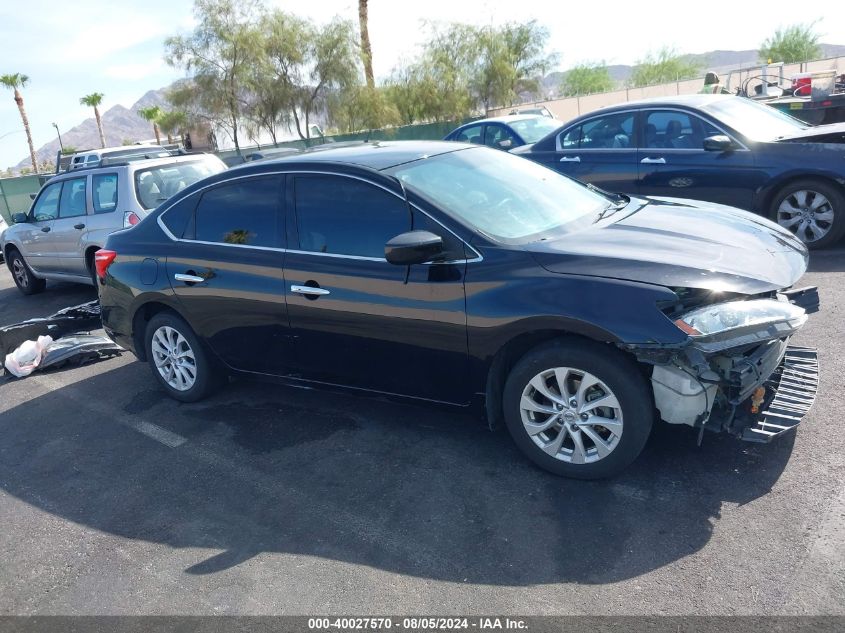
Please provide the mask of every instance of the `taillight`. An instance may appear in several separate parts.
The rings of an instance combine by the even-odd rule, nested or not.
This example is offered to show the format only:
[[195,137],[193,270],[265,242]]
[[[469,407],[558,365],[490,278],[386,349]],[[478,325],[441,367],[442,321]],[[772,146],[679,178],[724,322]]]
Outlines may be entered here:
[[115,259],[117,254],[115,251],[105,249],[101,249],[96,251],[94,256],[95,266],[97,276],[100,280],[104,280],[108,268]]
[[125,228],[137,225],[142,219],[134,212],[125,212],[124,219],[124,226]]

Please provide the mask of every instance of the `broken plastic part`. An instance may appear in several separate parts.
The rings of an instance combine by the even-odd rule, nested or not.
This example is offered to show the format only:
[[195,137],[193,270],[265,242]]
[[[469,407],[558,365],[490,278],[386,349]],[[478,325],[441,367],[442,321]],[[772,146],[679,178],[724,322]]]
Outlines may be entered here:
[[90,302],[65,308],[48,317],[32,319],[15,324],[0,327],[0,350],[4,356],[10,353],[27,340],[36,340],[40,336],[50,335],[54,340],[71,333],[94,330],[101,327],[100,308],[99,302],[95,300]]

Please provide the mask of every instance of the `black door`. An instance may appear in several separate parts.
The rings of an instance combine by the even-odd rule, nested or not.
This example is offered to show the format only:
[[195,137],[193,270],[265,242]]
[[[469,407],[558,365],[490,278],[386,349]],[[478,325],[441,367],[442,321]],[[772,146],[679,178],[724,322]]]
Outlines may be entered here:
[[735,141],[735,148],[730,151],[710,151],[703,149],[704,138],[725,133],[692,112],[653,109],[642,112],[643,129],[641,146],[638,153],[639,191],[645,195],[686,198],[713,202],[748,209],[752,208],[753,192],[767,180],[766,176],[756,168],[753,153]]
[[[412,215],[398,187],[385,180],[388,190],[365,180],[339,175],[295,175],[288,178],[289,242],[299,247],[287,252],[285,277],[289,285],[288,308],[294,343],[296,368],[306,379],[390,393],[461,403],[466,402],[468,360],[465,313],[463,244],[418,211]],[[395,266],[384,260],[384,245],[389,239],[414,227],[444,232],[442,236],[457,241],[455,263]]]
[[224,362],[238,370],[277,374],[285,374],[289,356],[289,328],[285,301],[284,250],[283,176],[264,176],[226,182],[209,189],[201,194],[177,248],[168,256],[166,266],[171,285],[194,329]]
[[544,159],[547,165],[562,173],[612,192],[637,194],[637,154],[635,140],[636,111],[626,111],[597,116],[561,131],[556,140],[556,152],[546,152]]

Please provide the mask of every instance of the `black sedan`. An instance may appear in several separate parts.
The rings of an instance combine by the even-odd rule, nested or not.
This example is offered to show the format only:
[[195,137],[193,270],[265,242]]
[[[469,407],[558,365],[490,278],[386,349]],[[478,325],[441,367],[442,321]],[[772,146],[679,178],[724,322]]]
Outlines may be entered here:
[[493,117],[473,121],[465,124],[451,131],[443,140],[463,142],[489,146],[495,149],[508,150],[535,142],[561,126],[562,122],[547,116],[535,114],[514,114],[505,116]]
[[530,146],[514,149],[516,153],[603,189],[637,195],[680,197],[724,204],[756,212],[784,226],[812,248],[824,248],[837,242],[845,233],[845,123],[812,127],[772,108],[741,97],[722,95],[690,95],[631,102],[605,108],[582,116]]
[[111,235],[96,259],[103,323],[109,335],[151,366],[155,379],[175,399],[191,402],[211,394],[229,375],[270,376],[290,384],[339,388],[479,409],[493,426],[503,419],[518,446],[537,464],[555,473],[584,478],[608,476],[628,465],[643,449],[654,419],[766,441],[794,427],[811,403],[816,383],[815,352],[791,348],[787,341],[818,302],[814,291],[785,292],[805,271],[808,252],[799,240],[776,224],[735,209],[602,194],[530,161],[486,148],[443,142],[395,142],[321,149],[235,168],[186,188],[134,227]]

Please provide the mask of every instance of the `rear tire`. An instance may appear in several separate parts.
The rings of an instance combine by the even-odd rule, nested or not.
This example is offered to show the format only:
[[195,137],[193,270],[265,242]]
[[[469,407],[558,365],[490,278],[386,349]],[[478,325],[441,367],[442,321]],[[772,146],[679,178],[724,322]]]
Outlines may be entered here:
[[769,212],[771,219],[797,236],[810,249],[822,249],[835,245],[845,234],[845,194],[837,187],[824,181],[813,179],[803,179],[792,182],[777,192],[773,199]]
[[169,312],[162,312],[155,315],[147,324],[144,341],[147,360],[154,376],[170,397],[183,402],[194,402],[209,396],[223,386],[226,380],[226,375],[209,355],[204,346],[187,323],[181,317]]
[[16,285],[20,291],[25,295],[33,295],[44,291],[46,287],[46,281],[36,277],[30,268],[26,263],[20,252],[15,249],[10,252],[9,261],[9,267]]
[[654,417],[654,406],[650,388],[638,365],[627,356],[605,345],[588,341],[562,339],[541,346],[527,353],[512,369],[505,385],[503,403],[506,425],[516,444],[529,459],[543,469],[558,475],[581,479],[595,479],[613,476],[631,464],[641,452],[650,433]]

